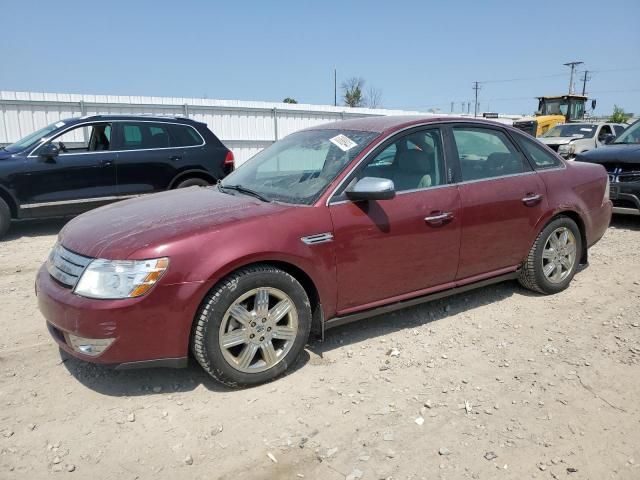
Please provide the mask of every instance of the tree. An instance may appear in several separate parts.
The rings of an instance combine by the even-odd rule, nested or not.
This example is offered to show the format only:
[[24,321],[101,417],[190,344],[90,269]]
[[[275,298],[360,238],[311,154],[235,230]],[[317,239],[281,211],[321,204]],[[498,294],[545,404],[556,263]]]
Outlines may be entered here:
[[353,107],[361,107],[365,106],[365,99],[363,93],[364,79],[357,77],[351,77],[343,82],[341,86],[343,93],[343,101],[346,106]]
[[366,99],[366,103],[369,108],[382,108],[382,91],[374,86],[370,86],[367,91]]
[[609,117],[609,122],[616,123],[624,123],[627,121],[630,116],[624,112],[624,109],[616,105],[614,105],[614,107],[613,114]]
[[286,97],[283,101],[283,103],[293,104],[297,104],[298,103],[297,100],[294,99],[290,97]]

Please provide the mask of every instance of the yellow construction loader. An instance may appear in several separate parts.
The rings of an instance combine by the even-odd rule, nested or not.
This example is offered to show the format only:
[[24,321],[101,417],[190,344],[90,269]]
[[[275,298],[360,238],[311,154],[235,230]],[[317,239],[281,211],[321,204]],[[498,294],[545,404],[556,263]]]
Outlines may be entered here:
[[[583,121],[587,97],[579,95],[548,96],[538,97],[539,102],[538,109],[533,117],[526,117],[513,122],[513,126],[533,136],[538,137],[545,133],[548,130],[558,124],[576,121]],[[592,109],[595,108],[595,100],[592,100]]]

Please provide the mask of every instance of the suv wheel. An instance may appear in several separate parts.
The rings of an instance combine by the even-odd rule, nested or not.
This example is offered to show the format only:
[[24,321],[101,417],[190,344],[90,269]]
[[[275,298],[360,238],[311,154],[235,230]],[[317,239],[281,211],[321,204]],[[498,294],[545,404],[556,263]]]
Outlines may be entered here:
[[311,323],[311,309],[306,292],[296,279],[287,273],[268,265],[242,269],[230,275],[208,294],[195,319],[191,346],[195,357],[200,364],[212,377],[231,387],[248,386],[267,382],[284,373],[300,354],[308,340]]
[[10,208],[4,200],[0,198],[0,238],[6,234],[9,229],[10,224],[11,220],[11,215]]
[[189,178],[178,183],[175,188],[179,189],[180,188],[184,188],[194,186],[207,186],[211,185],[211,183],[203,179],[199,178]]
[[578,227],[574,221],[568,217],[560,216],[549,223],[538,236],[521,270],[519,280],[522,285],[529,289],[546,294],[553,294],[566,289],[574,276],[578,266],[582,250],[581,237]]

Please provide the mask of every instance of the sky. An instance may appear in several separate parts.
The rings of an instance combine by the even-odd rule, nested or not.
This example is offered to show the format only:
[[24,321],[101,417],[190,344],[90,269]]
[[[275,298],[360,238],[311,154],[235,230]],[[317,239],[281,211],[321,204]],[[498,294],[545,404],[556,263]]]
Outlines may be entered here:
[[640,115],[640,0],[596,1],[402,1],[295,0],[291,1],[133,1],[111,0],[107,2],[74,1],[52,2],[0,0],[2,31],[0,38],[0,90],[127,95],[165,96],[274,101],[293,96],[299,103],[333,104],[333,71],[337,69],[338,86],[349,77],[363,77],[366,89],[371,86],[380,91],[384,108],[450,111],[452,100],[458,113],[462,102],[473,101],[473,81],[480,81],[479,100],[481,111],[531,115],[537,107],[536,96],[567,93],[570,73],[564,62],[583,61],[576,76],[576,90],[582,92],[582,71],[588,70],[587,96],[597,99],[596,115],[610,114],[614,104]]

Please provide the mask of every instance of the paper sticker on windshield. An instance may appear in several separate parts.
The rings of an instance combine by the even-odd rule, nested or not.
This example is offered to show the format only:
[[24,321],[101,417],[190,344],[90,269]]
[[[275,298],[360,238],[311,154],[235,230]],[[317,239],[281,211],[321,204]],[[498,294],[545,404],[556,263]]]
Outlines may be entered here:
[[55,122],[55,127],[60,128],[65,125],[65,123],[61,121],[60,121],[56,123]]
[[331,142],[343,151],[346,152],[353,148],[357,146],[357,143],[356,143],[346,136],[342,134],[340,134],[330,139]]
[[592,128],[580,128],[580,131],[589,132],[593,131],[592,130]]

